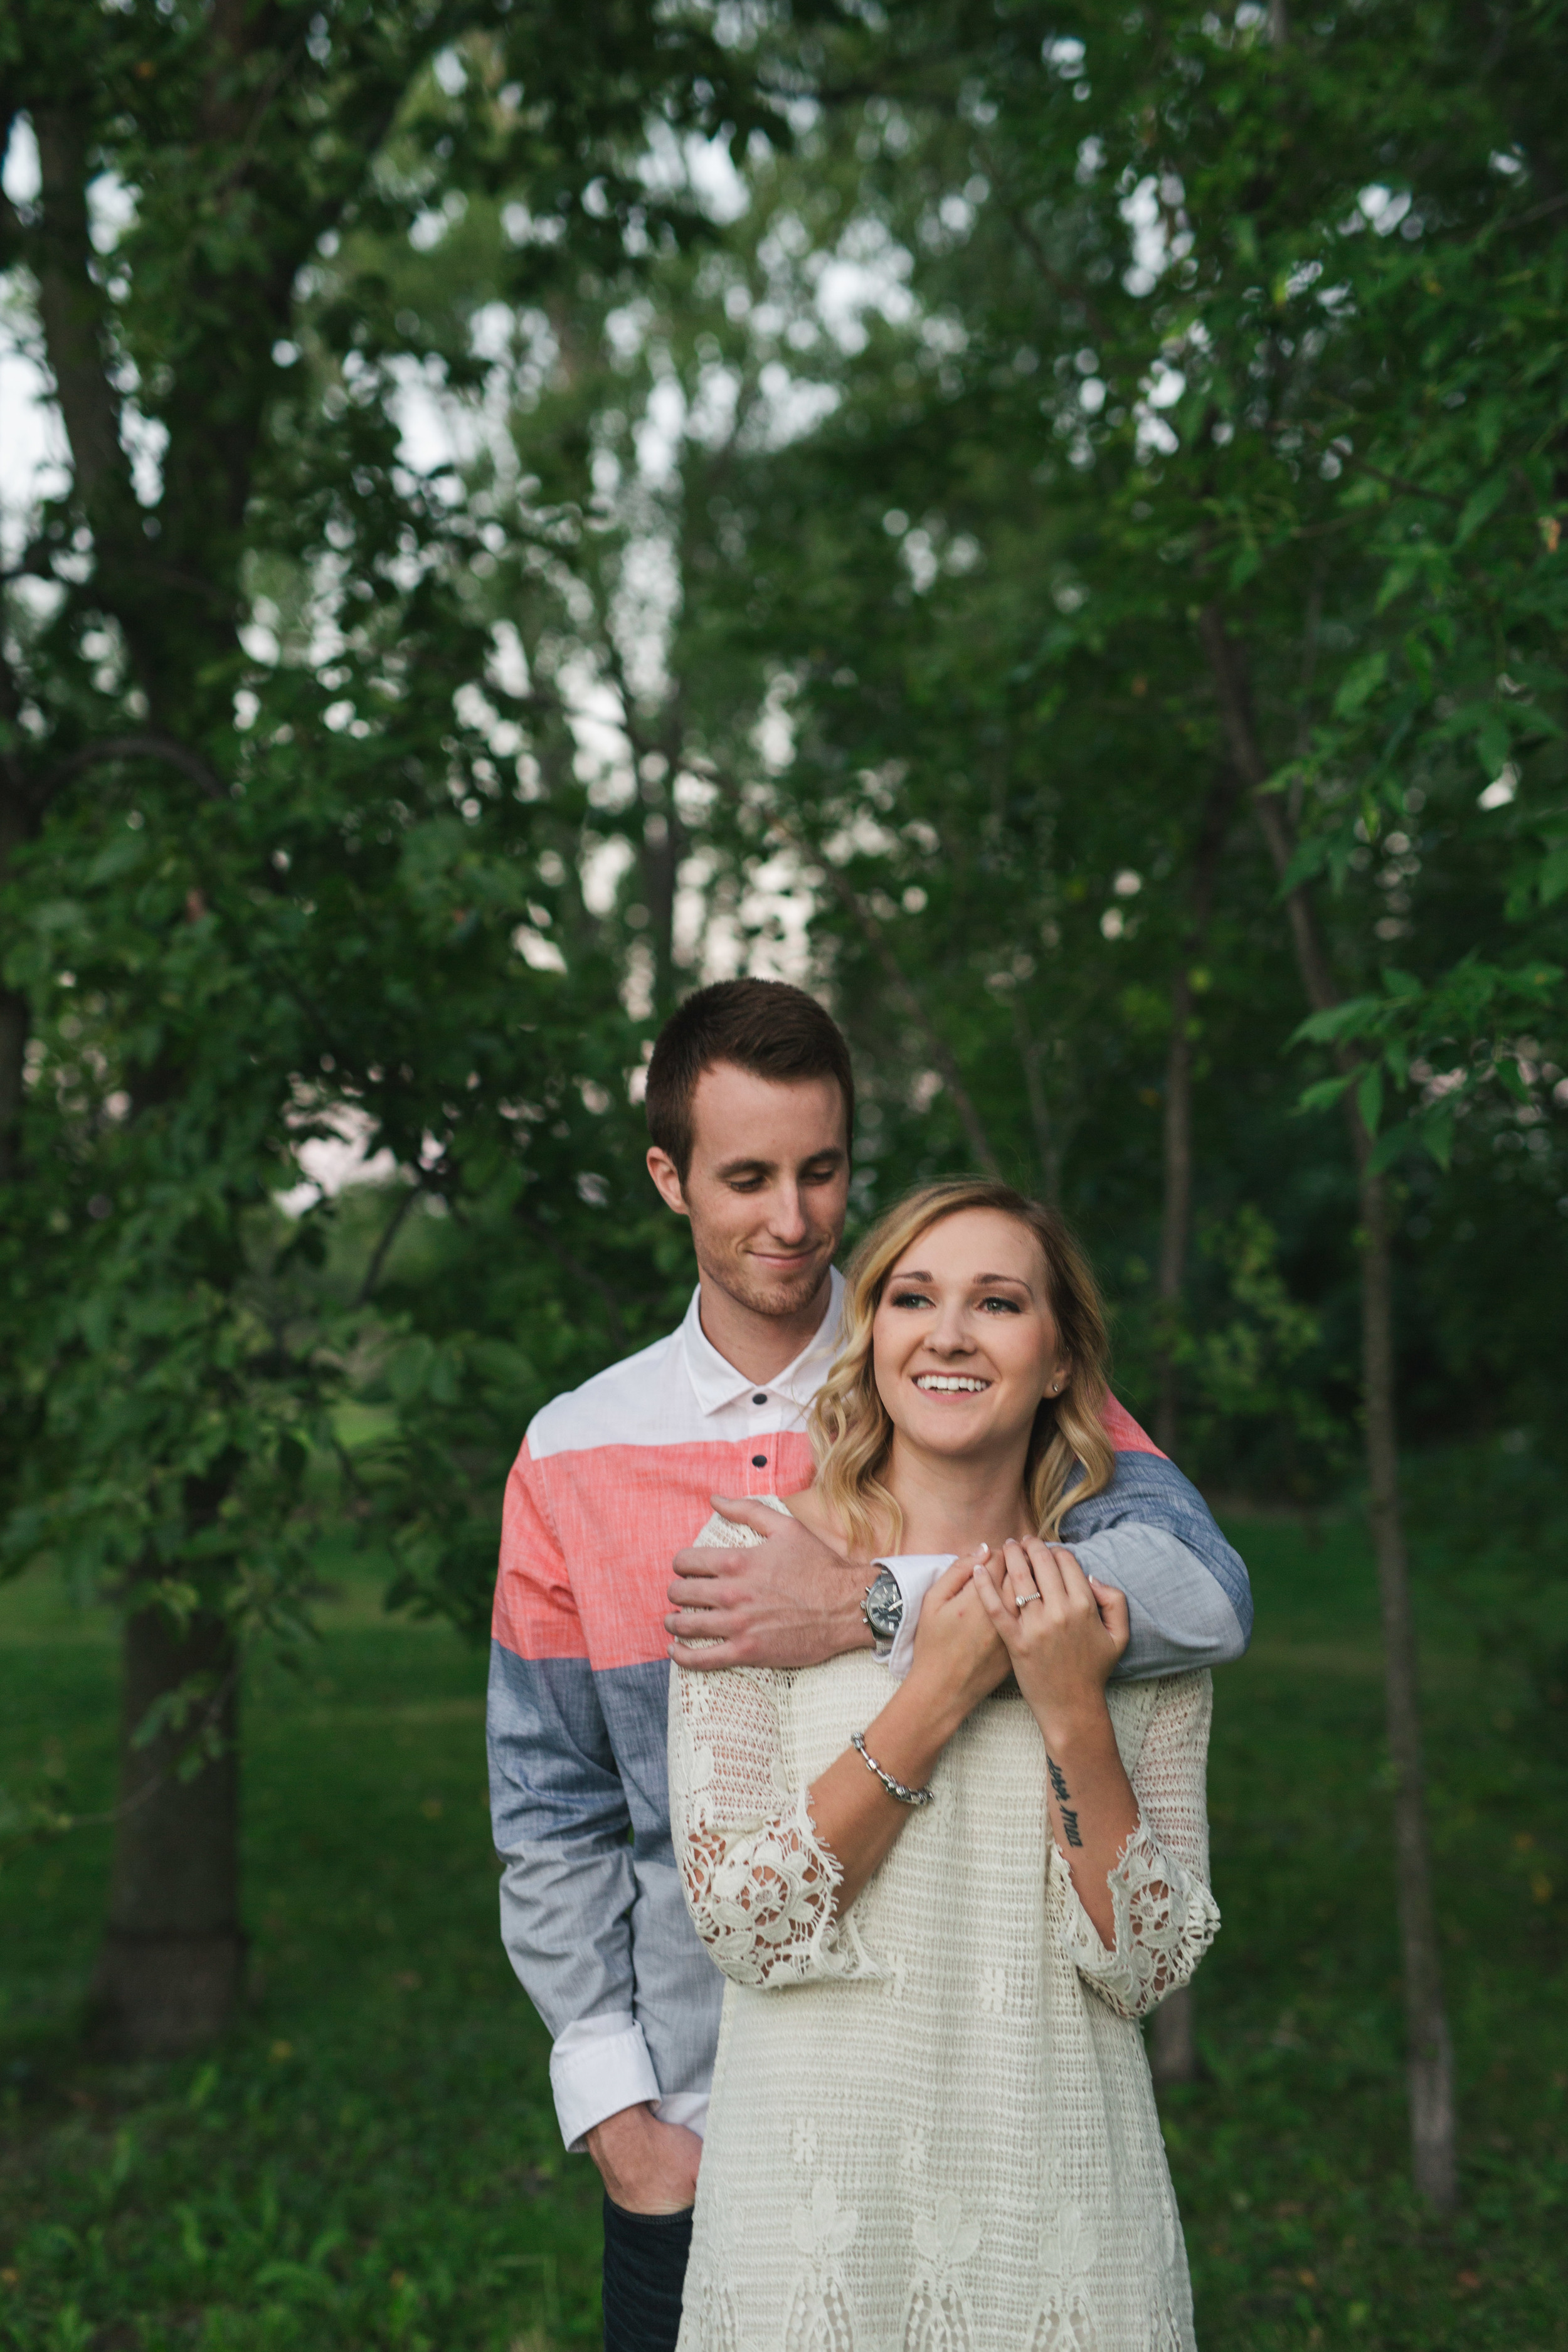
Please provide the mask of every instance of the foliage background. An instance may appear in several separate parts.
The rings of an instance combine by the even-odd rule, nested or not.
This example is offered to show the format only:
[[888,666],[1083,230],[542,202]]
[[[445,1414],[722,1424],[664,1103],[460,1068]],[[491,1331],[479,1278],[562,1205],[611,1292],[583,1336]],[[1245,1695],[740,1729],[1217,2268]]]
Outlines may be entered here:
[[[209,527],[188,476],[214,460],[228,364],[192,328],[182,359],[166,304],[194,299],[189,244],[171,216],[196,164],[166,144],[203,65],[202,18],[119,17],[119,48],[66,58],[19,19],[16,88],[52,60],[82,91],[99,331],[117,352],[120,497],[151,530],[180,529],[227,608],[209,638],[137,643],[103,492],[63,478],[13,524],[8,726],[27,837],[9,858],[6,971],[29,1042],[9,1199],[9,1559],[48,1555],[87,1580],[222,1555],[247,1623],[286,1614],[307,1571],[296,1537],[352,1496],[418,1587],[477,1621],[505,1458],[533,1406],[597,1362],[658,1330],[682,1281],[680,1239],[652,1218],[638,1170],[636,1073],[656,1022],[683,985],[757,962],[818,986],[850,1028],[865,1079],[856,1207],[985,1157],[1057,1193],[1081,1222],[1118,1315],[1121,1379],[1146,1404],[1162,1345],[1180,1352],[1185,1454],[1206,1477],[1260,1491],[1324,1493],[1353,1451],[1350,1170],[1331,1122],[1299,1111],[1348,1036],[1368,1104],[1374,1087],[1400,1199],[1402,1391],[1416,1444],[1513,1426],[1554,1449],[1563,1240],[1559,270],[1553,16],[1541,8],[1491,37],[1434,10],[1404,73],[1404,20],[1377,8],[1319,26],[1174,11],[1112,37],[1067,11],[914,9],[880,26],[760,17],[748,38],[699,15],[662,47],[630,37],[565,97],[566,49],[530,46],[508,18],[405,26],[373,61],[353,15],[327,19],[279,129],[278,167],[314,107],[346,143],[310,189],[314,242],[276,194],[247,215],[254,248],[208,255],[227,300],[301,247],[255,359],[247,497],[232,521]],[[1313,894],[1344,1001],[1320,1045],[1290,1049],[1305,1009],[1224,696],[1205,656],[1210,618],[1245,661],[1264,795]],[[1195,1227],[1177,1332],[1152,1288],[1159,1252],[1161,1118],[1174,1023],[1193,1054]],[[14,336],[48,363],[30,118],[13,119]],[[1194,866],[1210,801],[1224,803],[1208,912],[1194,918]],[[336,1190],[289,1191],[336,1138]],[[153,722],[178,756],[118,756]],[[364,89],[378,75],[379,141],[364,144]]]
[[[1355,1173],[1331,1101],[1348,1086],[1379,1139],[1395,1209],[1399,1381],[1423,1620],[1500,1684],[1484,1771],[1454,1800],[1500,1852],[1563,1752],[1564,1156],[1563,289],[1568,242],[1561,7],[1142,8],[1123,15],[1037,5],[668,11],[129,5],[16,9],[0,33],[5,330],[64,457],[8,491],[0,635],[1,1564],[113,1612],[146,1596],[218,1612],[256,1664],[311,1660],[324,1589],[365,1577],[405,1616],[483,1632],[504,1470],[533,1409],[679,1313],[690,1266],[642,1179],[638,1073],[661,1015],[699,978],[762,968],[816,987],[849,1030],[862,1082],[856,1221],[929,1174],[985,1162],[1063,1201],[1110,1294],[1121,1394],[1151,1417],[1173,1374],[1182,1462],[1220,1496],[1331,1525],[1357,1501]],[[35,1743],[6,1757],[9,1836],[93,1810],[87,1769]],[[1191,1082],[1193,1209],[1175,1294],[1166,1286],[1172,1093]],[[1561,1871],[1519,1864],[1538,1985],[1560,1969]],[[1311,905],[1339,1003],[1310,1024],[1289,939],[1293,904]],[[86,1835],[54,1849],[97,1900]],[[1295,1550],[1279,1606],[1319,1573]]]

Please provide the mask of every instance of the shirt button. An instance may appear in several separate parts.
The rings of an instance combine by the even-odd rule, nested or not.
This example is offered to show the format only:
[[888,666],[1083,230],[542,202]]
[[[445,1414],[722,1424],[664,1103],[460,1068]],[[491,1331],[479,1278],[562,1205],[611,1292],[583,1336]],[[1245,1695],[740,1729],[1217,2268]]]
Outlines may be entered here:
[[752,1402],[756,1405],[765,1405],[768,1401],[765,1393],[759,1392],[753,1395]]
[[759,1468],[766,1467],[767,1463],[767,1456],[759,1454],[752,1457],[752,1466]]

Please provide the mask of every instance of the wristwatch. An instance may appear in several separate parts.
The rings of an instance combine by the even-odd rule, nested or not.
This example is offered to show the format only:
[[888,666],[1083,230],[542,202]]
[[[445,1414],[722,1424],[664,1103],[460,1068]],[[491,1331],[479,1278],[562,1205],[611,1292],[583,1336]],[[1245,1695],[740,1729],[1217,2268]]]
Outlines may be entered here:
[[904,1612],[904,1599],[897,1579],[889,1568],[880,1565],[861,1602],[861,1615],[875,1637],[879,1651],[890,1645],[900,1629]]

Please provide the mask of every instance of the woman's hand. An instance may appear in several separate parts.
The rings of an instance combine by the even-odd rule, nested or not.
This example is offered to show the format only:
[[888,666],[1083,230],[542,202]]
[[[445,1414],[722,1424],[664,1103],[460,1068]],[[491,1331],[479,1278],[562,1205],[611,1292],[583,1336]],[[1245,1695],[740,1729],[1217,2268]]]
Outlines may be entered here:
[[1007,1677],[1010,1657],[987,1611],[976,1580],[979,1564],[988,1556],[985,1546],[958,1558],[928,1590],[921,1607],[914,1638],[913,1659],[908,1682],[931,1714],[946,1726],[945,1737]]
[[1086,1576],[1070,1549],[1034,1538],[1007,1542],[1002,1552],[976,1564],[972,1588],[1005,1651],[1021,1689],[1050,1747],[1067,1740],[1086,1717],[1103,1716],[1105,1683],[1128,1645],[1130,1628],[1126,1598],[1119,1591]]
[[1066,1861],[1079,1897],[1107,1949],[1114,1948],[1116,1929],[1109,1877],[1139,1824],[1139,1807],[1116,1747],[1104,1685],[1130,1640],[1128,1607],[1123,1594],[1086,1576],[1070,1550],[1033,1538],[1006,1544],[1001,1556],[976,1567],[973,1586],[1010,1656],[1015,1673],[1043,1735],[1047,1754],[1047,1806],[1058,1852]]

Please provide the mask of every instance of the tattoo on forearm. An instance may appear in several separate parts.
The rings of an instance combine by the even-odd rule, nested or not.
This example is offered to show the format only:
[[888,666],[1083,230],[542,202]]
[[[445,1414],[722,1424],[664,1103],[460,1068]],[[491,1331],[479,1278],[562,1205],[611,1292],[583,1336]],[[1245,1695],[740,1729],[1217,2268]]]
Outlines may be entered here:
[[1065,1838],[1070,1846],[1081,1849],[1083,1842],[1079,1830],[1077,1811],[1068,1810],[1070,1793],[1060,1768],[1047,1754],[1047,1768],[1052,1790],[1058,1801]]

